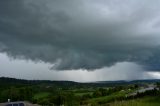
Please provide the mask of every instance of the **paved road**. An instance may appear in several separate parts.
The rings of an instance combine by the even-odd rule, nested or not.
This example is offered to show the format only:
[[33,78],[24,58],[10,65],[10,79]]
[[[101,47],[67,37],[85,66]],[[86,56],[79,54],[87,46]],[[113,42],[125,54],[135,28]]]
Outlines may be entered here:
[[142,93],[146,91],[154,90],[155,89],[159,89],[155,87],[157,86],[150,86],[146,88],[142,88],[138,90],[137,90],[134,92],[127,95],[128,96],[134,96],[138,94],[136,93]]

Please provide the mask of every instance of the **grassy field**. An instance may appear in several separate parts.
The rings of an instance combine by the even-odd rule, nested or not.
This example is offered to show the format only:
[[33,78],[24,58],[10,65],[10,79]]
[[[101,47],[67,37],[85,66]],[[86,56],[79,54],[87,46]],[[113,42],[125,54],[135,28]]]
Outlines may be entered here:
[[160,96],[156,96],[158,97],[146,97],[139,99],[125,101],[121,101],[108,104],[110,105],[108,106],[160,106]]
[[81,93],[75,93],[75,96],[82,96],[88,94],[92,95],[92,92],[83,92]]
[[125,92],[116,92],[116,93],[106,96],[98,97],[96,98],[92,98],[86,101],[87,102],[91,104],[104,104],[114,100],[116,98],[120,97],[124,97],[125,96]]
[[46,92],[40,92],[42,93],[38,93],[33,96],[33,99],[37,99],[36,100],[44,98],[48,96],[49,96],[50,93]]

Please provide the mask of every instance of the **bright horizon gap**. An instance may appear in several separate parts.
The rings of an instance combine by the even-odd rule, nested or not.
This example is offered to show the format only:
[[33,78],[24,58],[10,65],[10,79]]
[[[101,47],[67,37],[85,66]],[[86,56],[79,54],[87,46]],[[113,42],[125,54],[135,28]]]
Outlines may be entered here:
[[[79,70],[73,71],[75,70],[58,71],[50,70],[51,65],[43,62],[35,62],[28,60],[28,61],[20,59],[12,59],[8,57],[5,53],[0,53],[0,62],[1,64],[3,60],[3,63],[1,67],[0,66],[0,70],[4,70],[5,71],[0,71],[1,75],[1,77],[8,77],[21,79],[32,80],[56,80],[58,81],[63,80],[79,82],[86,82],[105,81],[106,81],[126,80],[127,81],[132,80],[155,79],[159,79],[160,77],[160,73],[158,72],[148,72],[142,71],[140,67],[138,65],[131,63],[126,62],[120,63],[118,63],[115,65],[116,66],[99,69],[92,71],[83,70]],[[131,71],[130,68],[133,68],[137,70]],[[5,64],[8,64],[10,67],[5,66]],[[11,71],[16,69],[16,73],[15,71]],[[11,67],[13,69],[11,70],[10,70]],[[29,68],[32,67],[32,69]],[[109,76],[111,77],[106,77]]]

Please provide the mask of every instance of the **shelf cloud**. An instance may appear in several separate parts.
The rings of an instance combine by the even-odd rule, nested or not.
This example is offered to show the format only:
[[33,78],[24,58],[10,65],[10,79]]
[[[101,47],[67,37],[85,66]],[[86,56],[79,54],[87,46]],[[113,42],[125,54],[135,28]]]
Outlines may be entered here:
[[52,64],[54,66],[50,69],[63,70],[76,70],[80,69],[93,70],[111,66],[121,62],[133,62],[142,66],[147,70],[153,71],[156,70],[156,71],[160,69],[160,54],[159,56],[160,50],[160,11],[160,1],[142,0],[141,1],[137,0],[93,0],[45,0],[15,0],[17,1],[9,0],[0,0],[0,52],[5,53],[12,58],[16,58],[35,61],[41,61]]

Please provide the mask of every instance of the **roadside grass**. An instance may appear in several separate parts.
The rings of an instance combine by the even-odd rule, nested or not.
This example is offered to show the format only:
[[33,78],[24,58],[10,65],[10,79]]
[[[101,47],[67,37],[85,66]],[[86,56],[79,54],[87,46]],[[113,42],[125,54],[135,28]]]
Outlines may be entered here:
[[146,97],[145,97],[137,99],[124,101],[117,101],[109,104],[109,106],[160,106],[160,96],[152,97],[153,96],[149,97],[150,96]]

